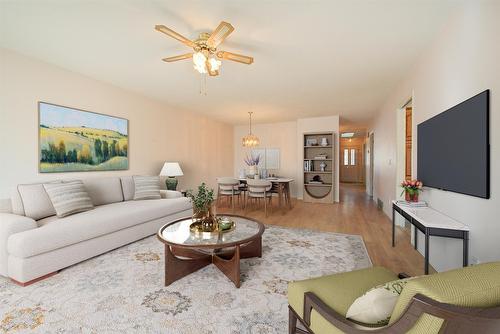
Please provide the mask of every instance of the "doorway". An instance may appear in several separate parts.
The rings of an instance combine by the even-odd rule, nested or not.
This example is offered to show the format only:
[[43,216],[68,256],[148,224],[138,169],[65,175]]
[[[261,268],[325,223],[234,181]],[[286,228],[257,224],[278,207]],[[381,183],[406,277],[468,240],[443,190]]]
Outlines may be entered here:
[[371,197],[373,197],[374,181],[374,133],[370,132],[368,135],[368,139],[365,145],[365,156],[366,176],[366,193]]
[[405,151],[405,180],[412,180],[412,143],[413,139],[412,130],[412,105],[405,107]]
[[363,184],[365,179],[364,160],[364,138],[342,138],[340,145],[340,152],[341,158],[340,165],[340,182],[351,183],[359,183]]
[[[413,127],[413,108],[412,99],[408,99],[410,100],[397,110],[397,133],[396,138],[397,142],[396,167],[396,180],[395,199],[402,199],[402,189],[400,185],[403,180],[410,180],[415,177],[412,165],[414,161],[413,152],[413,142],[414,138]],[[405,219],[402,217],[396,216],[396,224],[402,227],[405,227]]]

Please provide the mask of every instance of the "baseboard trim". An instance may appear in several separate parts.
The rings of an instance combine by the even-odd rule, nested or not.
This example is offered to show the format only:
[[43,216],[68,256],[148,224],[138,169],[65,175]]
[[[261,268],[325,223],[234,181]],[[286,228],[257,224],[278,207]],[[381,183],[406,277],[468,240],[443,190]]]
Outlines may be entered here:
[[40,281],[55,275],[55,274],[59,273],[59,271],[55,271],[55,272],[50,273],[40,277],[34,279],[26,282],[20,282],[12,278],[10,278],[12,282],[20,286],[25,287]]

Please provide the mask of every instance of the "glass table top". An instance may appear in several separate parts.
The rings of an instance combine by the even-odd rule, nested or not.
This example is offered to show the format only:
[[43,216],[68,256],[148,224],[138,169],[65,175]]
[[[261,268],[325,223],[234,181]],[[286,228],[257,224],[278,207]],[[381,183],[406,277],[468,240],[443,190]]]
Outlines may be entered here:
[[236,244],[241,241],[249,239],[259,234],[260,230],[264,228],[262,224],[248,218],[233,216],[223,216],[221,217],[226,217],[235,222],[235,230],[224,233],[199,233],[195,234],[190,232],[190,226],[193,222],[191,218],[187,218],[173,223],[161,229],[159,234],[162,239],[168,243],[172,244],[188,246],[194,247],[198,246],[202,247],[211,246],[222,246],[226,244]]

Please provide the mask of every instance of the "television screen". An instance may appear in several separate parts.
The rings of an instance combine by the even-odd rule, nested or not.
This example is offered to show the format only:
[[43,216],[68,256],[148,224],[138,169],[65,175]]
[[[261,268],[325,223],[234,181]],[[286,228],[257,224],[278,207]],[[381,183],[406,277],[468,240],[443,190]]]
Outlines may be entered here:
[[417,163],[418,179],[422,181],[425,186],[485,198],[490,198],[489,153],[489,89],[418,125],[418,146]]

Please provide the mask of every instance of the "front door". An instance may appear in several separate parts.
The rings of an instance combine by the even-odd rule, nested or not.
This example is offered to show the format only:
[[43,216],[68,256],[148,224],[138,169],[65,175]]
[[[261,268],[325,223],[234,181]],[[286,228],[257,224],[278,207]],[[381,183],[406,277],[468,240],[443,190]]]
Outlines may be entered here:
[[359,183],[364,183],[364,175],[363,148],[363,144],[345,143],[341,149],[341,155],[340,182]]

